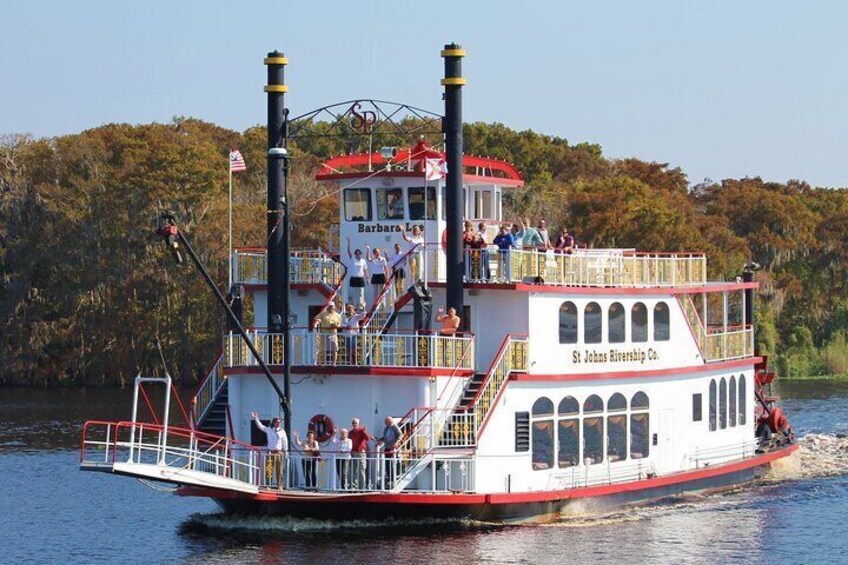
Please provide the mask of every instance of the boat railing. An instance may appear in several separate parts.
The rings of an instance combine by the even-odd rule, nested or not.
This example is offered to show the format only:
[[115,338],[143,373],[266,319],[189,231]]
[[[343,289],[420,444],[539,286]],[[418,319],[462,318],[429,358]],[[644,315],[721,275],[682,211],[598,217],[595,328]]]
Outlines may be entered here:
[[545,490],[561,490],[593,486],[606,485],[641,480],[657,474],[653,463],[646,459],[636,459],[627,461],[613,462],[607,460],[601,464],[583,465],[573,465],[566,468],[559,468],[550,474]]
[[[382,334],[370,332],[347,333],[299,328],[291,331],[291,364],[297,366],[411,367],[473,370],[474,358],[474,341],[471,335],[446,336],[427,332],[395,332]],[[283,334],[253,330],[248,333],[256,348],[262,355],[265,362],[272,365],[281,365],[283,361]],[[252,366],[258,363],[238,334],[229,333],[224,336],[224,367]]]
[[691,295],[685,294],[677,297],[693,336],[705,362],[716,362],[751,357],[755,355],[753,327],[749,325],[737,326],[730,326],[718,325],[705,327],[700,315]]
[[[290,258],[290,279],[292,284],[324,284],[330,286],[335,286],[343,275],[344,269],[342,265],[333,259],[330,255],[320,251],[299,251],[293,252]],[[233,264],[233,279],[235,284],[267,284],[267,252],[260,248],[242,248],[234,250],[232,258]]]
[[480,432],[488,415],[500,394],[502,389],[510,374],[514,371],[526,371],[528,367],[528,342],[526,338],[521,338],[511,335],[506,335],[480,387],[475,396],[469,404],[467,411],[473,413],[475,418],[475,429]]
[[201,422],[205,416],[207,411],[210,409],[219,393],[226,384],[226,377],[223,373],[223,352],[218,354],[215,362],[191,399],[191,413],[194,424]]
[[696,449],[689,454],[688,458],[692,465],[697,468],[735,459],[750,457],[755,455],[758,445],[758,441],[754,438],[715,447]]

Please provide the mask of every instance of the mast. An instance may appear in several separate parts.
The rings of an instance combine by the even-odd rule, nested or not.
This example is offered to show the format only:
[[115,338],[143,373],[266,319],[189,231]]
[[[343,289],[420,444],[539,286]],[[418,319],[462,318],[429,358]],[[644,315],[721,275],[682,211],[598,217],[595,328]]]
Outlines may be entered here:
[[286,434],[291,438],[290,363],[290,323],[289,310],[290,278],[289,274],[290,240],[289,236],[290,226],[287,196],[287,111],[284,104],[284,97],[289,88],[285,85],[284,72],[288,60],[282,53],[275,51],[268,54],[264,61],[267,68],[267,85],[263,88],[267,95],[267,216],[268,332],[283,334],[284,424]]
[[458,44],[452,43],[445,46],[440,55],[444,58],[445,76],[440,83],[444,86],[445,114],[443,124],[443,131],[445,138],[445,150],[447,166],[446,187],[446,271],[447,275],[446,288],[446,308],[454,307],[458,315],[462,317],[464,326],[463,305],[464,301],[463,290],[464,260],[462,244],[463,202],[463,169],[462,88],[467,82],[462,76],[461,62],[466,53]]

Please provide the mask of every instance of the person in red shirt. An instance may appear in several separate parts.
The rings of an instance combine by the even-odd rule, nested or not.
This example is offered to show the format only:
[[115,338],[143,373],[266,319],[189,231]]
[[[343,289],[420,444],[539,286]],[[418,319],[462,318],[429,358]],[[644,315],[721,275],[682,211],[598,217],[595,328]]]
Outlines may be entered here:
[[363,490],[367,489],[366,473],[367,469],[367,445],[371,438],[365,427],[360,425],[360,420],[357,418],[352,418],[352,428],[348,435],[352,442],[351,455],[351,482],[355,490]]

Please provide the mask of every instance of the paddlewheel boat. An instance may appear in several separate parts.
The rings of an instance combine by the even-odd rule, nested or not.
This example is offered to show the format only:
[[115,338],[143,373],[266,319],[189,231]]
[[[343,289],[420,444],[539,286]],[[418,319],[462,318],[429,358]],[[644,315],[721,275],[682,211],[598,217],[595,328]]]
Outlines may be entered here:
[[[87,421],[82,436],[81,469],[172,483],[178,495],[211,497],[227,512],[341,519],[445,517],[518,522],[548,521],[567,516],[572,506],[605,508],[732,486],[751,480],[797,447],[788,421],[767,390],[774,376],[754,347],[754,272],[749,267],[734,281],[708,282],[706,257],[698,253],[646,253],[628,249],[578,249],[566,254],[549,249],[462,249],[458,238],[463,218],[482,225],[490,244],[502,221],[502,192],[523,189],[524,181],[515,167],[501,160],[462,155],[450,122],[458,118],[451,97],[465,84],[454,62],[465,54],[457,45],[445,47],[446,77],[445,153],[419,142],[411,147],[329,158],[316,179],[339,190],[339,224],[326,251],[289,253],[288,277],[280,283],[275,246],[236,249],[231,257],[234,283],[252,305],[253,325],[245,330],[237,314],[234,331],[222,336],[223,349],[185,411],[189,427],[168,425],[173,387],[169,378],[136,378],[132,420],[119,422]],[[354,249],[378,248],[390,252],[390,274],[382,285],[366,293],[368,307],[354,331],[329,329],[313,323],[332,303],[339,312],[351,294],[347,240]],[[268,451],[266,434],[250,416],[255,411],[265,426],[283,416],[291,430],[313,430],[320,444],[320,456],[291,442],[282,456]],[[372,436],[364,454],[347,455],[331,431],[349,426],[356,417]],[[431,329],[433,305],[453,306],[462,320],[460,331],[449,335]],[[153,412],[146,390],[154,381],[165,385],[165,414],[148,423],[140,418],[139,403]],[[386,417],[393,417],[402,435],[391,450],[380,443]],[[273,87],[282,77],[269,72],[269,126],[282,106]],[[288,302],[288,329],[281,328],[275,287]],[[339,119],[362,126],[362,100]],[[442,178],[427,165],[446,159],[448,177]],[[285,58],[273,52],[265,62],[271,67],[284,66]],[[423,232],[422,241],[404,235],[415,225]],[[269,139],[269,160],[280,140]]]

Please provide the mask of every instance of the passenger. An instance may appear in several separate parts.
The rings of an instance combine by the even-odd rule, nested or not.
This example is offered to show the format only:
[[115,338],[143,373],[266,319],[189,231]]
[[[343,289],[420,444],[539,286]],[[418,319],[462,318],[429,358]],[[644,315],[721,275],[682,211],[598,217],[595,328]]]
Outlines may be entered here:
[[397,468],[396,464],[397,452],[402,433],[399,427],[391,417],[386,417],[384,421],[385,425],[382,436],[378,441],[382,444],[382,448],[385,464],[384,469],[383,488],[386,490],[391,489],[394,484],[396,478]]
[[331,301],[324,311],[316,317],[318,328],[323,331],[319,336],[319,340],[323,345],[323,354],[319,364],[326,364],[330,358],[332,366],[338,364],[338,350],[339,348],[337,330],[342,326],[342,318],[336,311],[335,304]]
[[498,234],[493,241],[494,245],[498,247],[499,251],[499,276],[501,280],[507,281],[511,281],[511,250],[515,248],[515,240],[513,235],[510,231],[507,224],[501,226]]
[[352,254],[351,252],[350,237],[347,237],[347,244],[348,262],[344,264],[348,271],[348,296],[346,302],[353,302],[363,308],[365,307],[365,283],[368,267],[360,249],[356,249]]
[[543,241],[538,231],[531,225],[527,219],[519,219],[520,230],[518,231],[518,235],[521,239],[521,245],[524,250],[528,249],[533,250],[537,249],[541,246]]
[[488,245],[491,243],[487,239],[487,234],[486,225],[483,221],[478,224],[477,241],[479,246],[480,244],[481,254],[481,261],[483,265],[483,276],[486,281],[491,280]]
[[351,485],[354,490],[365,490],[368,488],[367,475],[367,445],[371,437],[364,426],[360,426],[360,420],[357,418],[352,418],[352,428],[349,434],[351,442]]
[[357,311],[353,303],[346,304],[346,310],[341,323],[343,343],[344,345],[344,361],[349,365],[357,365],[358,335],[360,332],[360,323],[364,318],[367,313],[363,310]]
[[404,255],[400,243],[394,243],[394,251],[391,255],[389,261],[392,271],[395,288],[395,292],[396,296],[400,296],[403,292],[404,288],[405,270],[405,262]]
[[462,243],[464,252],[465,270],[465,281],[476,281],[480,279],[480,252],[475,250],[480,248],[477,242],[477,234],[474,230],[472,222],[465,220],[462,238]]
[[543,219],[539,219],[537,225],[537,232],[542,240],[541,246],[546,250],[552,248],[551,240],[550,239],[548,230],[546,226],[546,221]]
[[411,235],[408,235],[402,225],[401,228],[402,236],[408,244],[408,250],[415,248],[415,252],[410,255],[410,266],[413,282],[415,282],[421,279],[421,271],[420,266],[422,254],[425,252],[425,241],[419,226],[412,226]]
[[388,267],[385,256],[381,254],[380,249],[375,247],[372,252],[370,246],[366,245],[366,260],[368,263],[368,269],[371,274],[372,300],[372,306],[375,304],[380,295],[387,280]]
[[257,411],[251,412],[251,417],[258,428],[266,434],[268,454],[266,461],[265,468],[266,483],[270,488],[272,476],[275,477],[276,483],[280,490],[284,490],[285,480],[285,455],[288,450],[288,441],[286,433],[282,428],[280,418],[273,418],[269,427],[264,426],[258,417]]
[[315,436],[315,432],[310,430],[307,434],[306,442],[301,442],[297,431],[294,431],[293,434],[295,441],[299,447],[303,448],[304,455],[303,462],[303,470],[305,478],[306,489],[317,489],[316,470],[317,463],[320,458],[320,448]]
[[573,236],[568,232],[567,228],[563,228],[561,231],[556,243],[555,249],[557,253],[572,254],[575,248],[575,241]]
[[336,465],[336,472],[338,479],[339,489],[346,490],[350,488],[350,462],[352,445],[352,441],[349,437],[348,431],[345,427],[340,430],[336,427],[331,438],[335,453]]
[[447,314],[444,313],[444,307],[439,307],[436,319],[442,326],[439,334],[446,336],[452,336],[456,334],[461,324],[461,318],[458,316],[454,307],[450,307],[447,312]]

